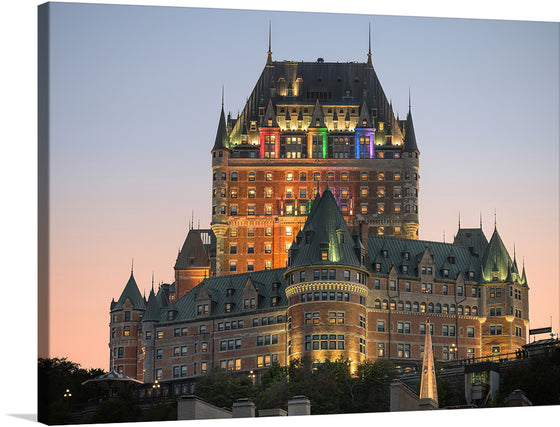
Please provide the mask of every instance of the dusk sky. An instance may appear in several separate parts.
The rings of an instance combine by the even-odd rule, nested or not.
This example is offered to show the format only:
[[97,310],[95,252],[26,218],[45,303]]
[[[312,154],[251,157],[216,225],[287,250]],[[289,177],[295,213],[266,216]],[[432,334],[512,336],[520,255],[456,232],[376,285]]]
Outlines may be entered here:
[[[210,152],[218,120],[223,84],[226,111],[239,112],[265,64],[269,19],[272,23],[272,48],[274,60],[366,61],[368,25],[372,24],[374,65],[385,91],[402,118],[407,112],[410,87],[416,135],[421,152],[420,175],[420,238],[451,241],[456,230],[459,210],[463,227],[477,227],[481,212],[487,237],[491,236],[496,209],[498,229],[511,255],[515,243],[518,263],[525,261],[529,283],[531,327],[548,326],[552,315],[555,333],[559,328],[559,124],[559,10],[546,0],[518,3],[505,0],[363,2],[348,0],[344,2],[287,0],[272,5],[253,0],[238,0],[235,7],[269,7],[363,13],[548,20],[552,23],[348,15],[279,13],[126,6],[58,4],[52,11],[51,82],[51,350],[48,356],[66,357],[84,367],[108,368],[109,308],[111,298],[118,298],[128,278],[132,257],[136,279],[142,291],[150,289],[153,270],[156,282],[172,280],[175,256],[185,237],[192,210],[203,228],[210,222]],[[5,154],[0,157],[3,194],[1,258],[7,268],[4,279],[5,349],[2,353],[2,420],[18,426],[34,418],[36,385],[36,201],[37,1],[1,2],[2,77],[2,142]],[[184,0],[164,4],[232,7],[231,2]],[[556,417],[555,407],[539,408],[542,419]],[[472,425],[470,417],[453,417],[454,426]],[[394,420],[395,414],[375,414],[376,420]],[[528,421],[532,412],[514,412]],[[415,413],[414,419],[421,423],[425,414]]]
[[485,235],[490,239],[496,214],[498,230],[512,257],[515,244],[518,266],[525,262],[530,291],[531,327],[549,326],[552,315],[554,330],[558,331],[558,195],[559,37],[557,24],[548,23],[200,9],[73,4],[53,4],[51,19],[51,185],[50,356],[65,356],[87,367],[108,368],[109,304],[118,298],[128,279],[134,258],[134,274],[141,292],[150,292],[152,271],[156,282],[173,282],[173,268],[178,249],[185,238],[192,213],[202,228],[209,228],[211,195],[210,153],[218,123],[222,90],[225,86],[225,110],[235,115],[241,110],[265,64],[268,45],[268,22],[272,25],[273,60],[367,61],[368,23],[372,25],[373,62],[385,92],[402,119],[406,116],[410,88],[415,129],[420,151],[420,239],[452,242],[460,213],[462,227],[478,227],[481,213]]

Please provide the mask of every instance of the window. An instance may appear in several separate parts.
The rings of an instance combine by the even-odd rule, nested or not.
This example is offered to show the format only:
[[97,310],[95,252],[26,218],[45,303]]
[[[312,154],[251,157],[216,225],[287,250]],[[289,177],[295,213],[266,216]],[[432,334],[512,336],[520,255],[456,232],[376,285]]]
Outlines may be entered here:
[[237,205],[231,205],[230,208],[230,215],[232,216],[236,216],[238,211],[238,209]]
[[300,192],[299,197],[301,198],[305,198],[307,197],[306,192],[306,188],[300,188]]
[[125,321],[130,321],[131,319],[131,312],[129,311],[125,311],[124,320]]
[[443,285],[442,288],[442,294],[444,295],[448,295],[448,285]]
[[381,320],[378,320],[377,323],[377,331],[380,332],[385,332],[385,322]]
[[293,181],[293,174],[292,172],[288,172],[286,175],[286,181]]
[[237,271],[237,262],[232,260],[231,262],[230,260],[229,270],[230,272],[234,272]]
[[237,237],[237,228],[231,228],[230,231],[230,237]]
[[236,172],[232,172],[231,175],[231,181],[238,181],[238,173]]
[[398,344],[398,357],[401,358],[410,358],[410,344]]
[[124,326],[123,332],[123,336],[130,336],[130,326]]
[[249,172],[248,177],[248,181],[255,181],[255,172]]
[[368,179],[368,173],[366,172],[361,172],[361,173],[360,177],[361,181],[367,181]]
[[272,172],[266,172],[265,176],[265,180],[268,181],[272,181],[273,177],[272,179]]
[[409,334],[410,334],[411,331],[409,322],[398,322],[397,325],[397,329],[398,333]]
[[237,244],[230,244],[230,254],[237,254]]
[[362,203],[360,206],[360,212],[363,216],[364,215],[368,213],[368,207],[367,203]]
[[301,172],[300,175],[300,181],[305,181],[307,180],[307,176],[305,172]]
[[470,337],[474,337],[475,335],[475,328],[473,327],[467,327],[467,336]]
[[292,236],[292,227],[290,226],[286,226],[285,233],[286,236]]
[[156,359],[159,360],[163,359],[163,349],[156,349]]
[[255,215],[255,205],[251,204],[249,206],[248,204],[247,210],[248,208],[247,215]]
[[265,236],[272,236],[272,228],[270,227],[266,227],[265,230]]

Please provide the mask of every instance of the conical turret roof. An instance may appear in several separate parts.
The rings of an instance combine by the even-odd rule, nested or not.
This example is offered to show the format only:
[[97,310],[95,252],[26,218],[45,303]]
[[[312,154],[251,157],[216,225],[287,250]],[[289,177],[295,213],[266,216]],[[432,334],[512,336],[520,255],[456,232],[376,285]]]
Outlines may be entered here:
[[406,125],[406,133],[404,139],[404,152],[419,152],[416,140],[414,128],[413,123],[411,110],[409,109],[407,116]]
[[222,106],[218,127],[217,131],[214,145],[212,150],[224,149],[228,149],[228,141],[227,130],[223,105]]
[[114,304],[111,311],[120,310],[123,308],[123,304],[129,299],[133,305],[134,309],[142,310],[146,308],[143,298],[139,290],[133,275],[132,271],[130,277],[120,297],[116,304]]
[[437,387],[432,345],[430,321],[427,318],[426,327],[426,334],[424,346],[424,351],[422,369],[421,377],[420,396],[419,394],[420,399],[424,399],[428,398],[434,400],[437,404],[438,400]]
[[[354,251],[354,240],[338,207],[330,188],[327,186],[320,199],[314,202],[312,210],[303,228],[303,237],[298,247],[298,251],[291,264],[291,268],[309,265],[344,265],[361,267],[361,263]],[[326,251],[326,260],[322,254]]]
[[143,322],[149,322],[153,321],[158,323],[160,319],[160,305],[156,296],[154,292],[153,287],[149,296],[146,310],[142,319]]
[[496,228],[495,227],[494,231],[482,260],[482,269],[483,279],[487,282],[493,281],[494,274],[497,273],[497,281],[504,281],[507,279],[508,275],[509,266],[512,265],[512,261]]

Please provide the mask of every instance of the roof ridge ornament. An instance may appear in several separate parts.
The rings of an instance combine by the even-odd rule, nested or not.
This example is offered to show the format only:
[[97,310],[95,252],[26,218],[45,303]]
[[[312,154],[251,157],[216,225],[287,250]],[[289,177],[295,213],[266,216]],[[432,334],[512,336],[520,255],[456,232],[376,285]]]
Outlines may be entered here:
[[271,22],[269,19],[269,27],[268,46],[267,57],[267,61],[266,65],[271,67],[272,63],[272,59],[271,42]]
[[370,22],[368,26],[369,30],[369,47],[367,57],[368,57],[367,61],[367,65],[373,66],[372,65],[372,61],[371,56],[372,58],[371,47],[371,24]]

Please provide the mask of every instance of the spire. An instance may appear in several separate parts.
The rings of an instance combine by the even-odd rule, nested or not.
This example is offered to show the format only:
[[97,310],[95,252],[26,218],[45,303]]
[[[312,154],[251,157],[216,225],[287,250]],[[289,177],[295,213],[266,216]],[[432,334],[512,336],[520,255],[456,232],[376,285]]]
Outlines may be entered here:
[[461,219],[460,212],[459,210],[458,217],[458,229],[461,229]]
[[223,94],[222,97],[222,105],[220,117],[214,145],[212,150],[223,149],[227,149],[227,144],[228,140],[226,123],[225,118],[223,102]]
[[432,399],[437,405],[438,401],[437,387],[432,345],[431,334],[431,330],[429,318],[426,318],[426,334],[424,346],[424,352],[422,368],[420,392],[419,399]]
[[369,23],[369,47],[367,57],[368,57],[367,61],[367,65],[372,66],[372,61],[371,56],[372,58],[371,47],[371,23]]
[[482,230],[483,227],[482,222],[482,215],[480,211],[480,229]]
[[133,259],[132,257],[131,266],[131,276],[133,276]]
[[123,304],[128,300],[130,300],[134,308],[142,310],[145,309],[144,301],[134,278],[132,271],[130,277],[125,287],[116,304],[113,305],[112,310],[120,310],[123,308]]
[[272,66],[272,60],[271,41],[271,22],[269,19],[269,31],[268,44],[267,61],[266,65],[268,66]]
[[405,131],[406,131],[404,139],[404,152],[419,152],[416,140],[415,135],[411,110],[409,104],[409,110],[407,116]]

